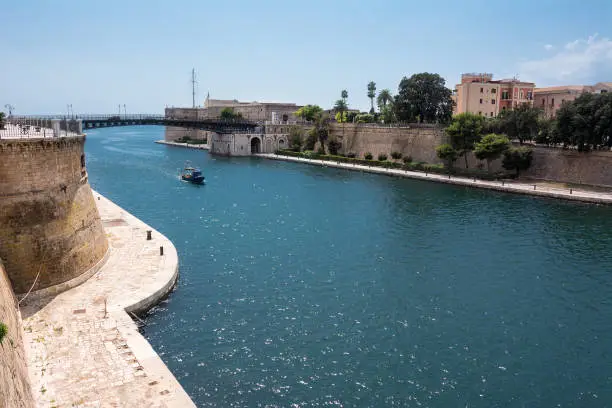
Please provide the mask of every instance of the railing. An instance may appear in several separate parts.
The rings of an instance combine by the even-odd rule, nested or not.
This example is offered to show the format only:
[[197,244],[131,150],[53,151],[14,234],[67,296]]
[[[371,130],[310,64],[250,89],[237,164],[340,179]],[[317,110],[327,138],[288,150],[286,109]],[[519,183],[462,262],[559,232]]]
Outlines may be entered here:
[[83,134],[81,121],[73,119],[55,119],[38,118],[20,116],[18,117],[13,116],[5,120],[5,123],[0,128],[0,139],[46,138],[59,137],[68,137],[77,136]]

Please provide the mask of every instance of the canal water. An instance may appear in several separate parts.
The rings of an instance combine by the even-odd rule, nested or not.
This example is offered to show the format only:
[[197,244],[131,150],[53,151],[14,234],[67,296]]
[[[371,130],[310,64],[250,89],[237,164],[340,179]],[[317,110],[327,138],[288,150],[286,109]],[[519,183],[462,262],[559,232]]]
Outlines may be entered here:
[[[256,407],[319,406],[528,407],[612,407],[612,208],[564,202],[261,159],[212,157],[206,152],[153,144],[164,136],[162,127],[125,127],[89,131],[86,146],[90,183],[94,188],[169,237],[178,249],[181,275],[176,291],[147,317],[145,335],[198,406]],[[178,181],[178,170],[188,160],[202,167],[208,182],[202,187]]]

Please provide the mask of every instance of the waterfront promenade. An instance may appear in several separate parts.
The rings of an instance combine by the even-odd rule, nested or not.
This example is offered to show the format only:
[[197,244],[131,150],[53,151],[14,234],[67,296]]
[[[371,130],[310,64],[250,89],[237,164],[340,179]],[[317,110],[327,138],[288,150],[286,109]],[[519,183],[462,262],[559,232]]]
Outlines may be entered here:
[[589,190],[585,187],[577,188],[556,188],[540,181],[529,182],[525,181],[520,182],[514,181],[488,181],[451,175],[437,174],[396,169],[391,169],[354,164],[302,158],[272,154],[258,154],[257,157],[278,160],[297,162],[325,167],[330,167],[402,177],[459,185],[512,193],[545,197],[601,204],[612,204],[612,191],[597,191]]
[[159,140],[154,143],[161,144],[172,146],[190,148],[198,149],[203,150],[209,150],[209,145],[207,144],[194,144],[184,143],[172,142],[163,140]]
[[[24,339],[33,391],[38,407],[195,407],[193,403],[176,379],[139,331],[132,316],[151,307],[172,290],[178,276],[178,257],[174,245],[164,236],[95,191],[94,196],[111,247],[109,258],[99,271],[83,284],[53,297],[26,299],[21,308],[25,334]],[[152,240],[147,240],[147,230],[152,230]],[[163,246],[163,257],[159,254]]]

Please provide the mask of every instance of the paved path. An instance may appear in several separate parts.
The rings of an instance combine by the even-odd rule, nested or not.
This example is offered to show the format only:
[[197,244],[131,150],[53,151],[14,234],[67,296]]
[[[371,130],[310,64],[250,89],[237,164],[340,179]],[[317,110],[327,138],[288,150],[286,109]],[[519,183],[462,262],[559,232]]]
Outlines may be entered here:
[[[108,260],[97,273],[83,284],[51,298],[26,300],[21,310],[24,321],[25,344],[34,395],[39,407],[191,407],[195,406],[175,378],[149,344],[140,334],[135,323],[125,311],[145,311],[171,290],[178,276],[178,260],[175,248],[168,239],[110,201],[94,192],[99,211],[112,249]],[[152,230],[152,240],[146,241],[146,230]],[[164,247],[164,255],[160,256],[159,246]]]
[[302,158],[272,154],[258,154],[257,156],[271,159],[298,162],[314,165],[331,167],[404,177],[460,185],[514,193],[548,197],[602,204],[612,204],[612,192],[586,190],[586,188],[575,189],[551,187],[545,183],[535,181],[531,183],[510,181],[486,181],[462,177],[444,175],[421,172],[391,169],[346,163]]
[[195,144],[183,143],[173,142],[162,140],[155,141],[155,143],[159,144],[163,144],[173,146],[191,148],[205,150],[209,150],[209,145],[207,144]]

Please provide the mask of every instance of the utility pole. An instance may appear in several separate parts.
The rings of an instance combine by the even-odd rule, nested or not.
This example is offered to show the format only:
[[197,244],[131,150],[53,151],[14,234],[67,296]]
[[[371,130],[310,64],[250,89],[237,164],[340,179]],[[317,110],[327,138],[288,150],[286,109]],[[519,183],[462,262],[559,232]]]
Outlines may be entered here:
[[196,106],[195,101],[196,85],[195,70],[193,67],[192,72],[192,80],[191,78],[192,86],[192,107],[195,108]]

